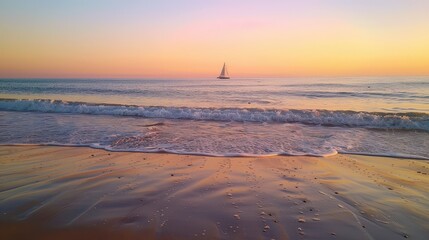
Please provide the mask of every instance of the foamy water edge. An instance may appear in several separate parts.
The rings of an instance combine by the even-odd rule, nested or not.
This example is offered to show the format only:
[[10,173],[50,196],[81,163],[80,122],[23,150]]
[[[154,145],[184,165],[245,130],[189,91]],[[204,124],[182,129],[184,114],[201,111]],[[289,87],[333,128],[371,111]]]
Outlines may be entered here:
[[298,153],[279,152],[275,152],[267,154],[253,154],[235,153],[221,154],[198,152],[187,152],[175,151],[163,149],[152,150],[132,149],[115,149],[108,146],[102,146],[98,144],[70,144],[48,143],[27,144],[15,143],[0,144],[0,146],[45,146],[68,147],[86,147],[103,150],[111,152],[118,152],[141,153],[164,153],[168,154],[189,155],[201,156],[214,157],[262,157],[285,156],[298,156],[321,157],[327,157],[334,156],[338,154],[357,155],[368,156],[381,157],[400,158],[422,160],[429,160],[427,157],[413,155],[392,153],[374,153],[356,152],[338,151],[334,150],[330,153],[322,154]]

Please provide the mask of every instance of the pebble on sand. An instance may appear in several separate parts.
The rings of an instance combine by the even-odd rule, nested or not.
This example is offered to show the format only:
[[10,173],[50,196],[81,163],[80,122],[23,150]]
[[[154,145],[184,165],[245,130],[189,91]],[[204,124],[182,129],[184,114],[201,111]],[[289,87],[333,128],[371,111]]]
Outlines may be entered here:
[[235,214],[234,217],[235,218],[238,220],[240,220],[240,216],[237,214]]
[[297,220],[299,221],[297,222],[304,223],[306,222],[306,220],[301,218]]

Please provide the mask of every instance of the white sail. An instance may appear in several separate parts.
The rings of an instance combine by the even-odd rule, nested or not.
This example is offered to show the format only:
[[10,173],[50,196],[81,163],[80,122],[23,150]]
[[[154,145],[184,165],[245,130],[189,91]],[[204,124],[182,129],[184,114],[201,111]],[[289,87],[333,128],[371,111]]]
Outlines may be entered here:
[[229,75],[227,68],[226,63],[224,63],[222,70],[219,77],[217,78],[222,79],[228,79],[230,78]]
[[225,62],[224,64],[220,75],[221,76],[225,76],[226,68]]

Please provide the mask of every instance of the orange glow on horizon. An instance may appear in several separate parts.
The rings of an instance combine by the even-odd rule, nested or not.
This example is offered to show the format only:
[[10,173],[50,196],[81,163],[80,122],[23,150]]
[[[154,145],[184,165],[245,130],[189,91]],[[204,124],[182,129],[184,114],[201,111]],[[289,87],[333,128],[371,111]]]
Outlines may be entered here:
[[[333,8],[325,9],[312,8],[306,5],[292,6],[287,7],[301,8],[302,12],[295,13],[291,10],[288,15],[266,5],[261,11],[258,4],[252,2],[242,12],[230,10],[221,19],[211,5],[198,10],[185,9],[190,13],[184,17],[179,14],[165,17],[156,22],[139,14],[111,20],[106,16],[99,16],[100,20],[91,16],[90,20],[67,19],[56,16],[53,20],[62,20],[61,24],[41,18],[37,22],[0,21],[0,28],[0,78],[15,77],[59,77],[178,78],[213,77],[218,75],[223,62],[228,62],[231,77],[336,76],[429,75],[429,34],[428,27],[429,17],[415,10],[403,13],[400,19],[407,17],[412,20],[403,21],[381,28],[376,21],[367,23],[367,16],[352,17]],[[382,18],[397,19],[394,10]],[[116,14],[114,9],[108,10]]]

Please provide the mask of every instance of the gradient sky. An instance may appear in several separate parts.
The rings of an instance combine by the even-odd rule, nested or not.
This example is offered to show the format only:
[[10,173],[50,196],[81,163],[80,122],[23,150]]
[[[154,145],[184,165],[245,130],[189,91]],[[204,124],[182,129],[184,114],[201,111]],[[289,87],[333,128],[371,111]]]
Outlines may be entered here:
[[322,76],[401,75],[429,75],[429,1],[425,0],[262,0],[258,1],[246,0],[153,0],[147,1],[115,0],[0,0],[0,77],[107,77],[112,78],[157,77],[161,78],[190,77],[209,77],[218,75],[224,60],[228,63],[231,75],[239,77]]

